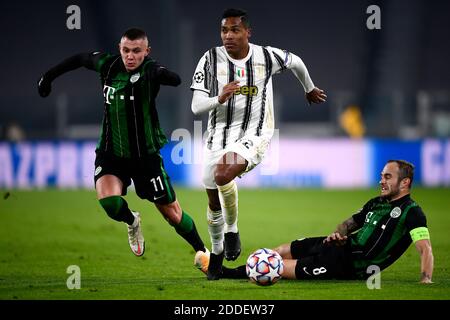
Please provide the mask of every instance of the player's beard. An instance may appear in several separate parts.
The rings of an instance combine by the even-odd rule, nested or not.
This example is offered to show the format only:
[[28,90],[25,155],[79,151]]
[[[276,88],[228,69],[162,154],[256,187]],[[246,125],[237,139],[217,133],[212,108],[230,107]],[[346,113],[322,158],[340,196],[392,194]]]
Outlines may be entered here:
[[392,199],[397,197],[400,193],[400,183],[395,184],[397,185],[392,185],[388,187],[388,191],[390,192],[384,194],[380,194],[382,195],[380,196],[388,201],[391,201]]

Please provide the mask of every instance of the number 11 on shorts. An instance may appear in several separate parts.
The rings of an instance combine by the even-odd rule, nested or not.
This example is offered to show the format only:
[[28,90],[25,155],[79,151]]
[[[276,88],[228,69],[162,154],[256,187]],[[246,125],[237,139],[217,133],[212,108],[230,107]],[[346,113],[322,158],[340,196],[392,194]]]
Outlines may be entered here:
[[159,181],[159,184],[161,188],[160,190],[164,190],[164,187],[162,183],[161,178],[160,176],[155,177],[157,178],[153,178],[150,180],[153,184],[155,191],[156,192],[160,191],[158,190],[158,186],[156,182],[157,181]]

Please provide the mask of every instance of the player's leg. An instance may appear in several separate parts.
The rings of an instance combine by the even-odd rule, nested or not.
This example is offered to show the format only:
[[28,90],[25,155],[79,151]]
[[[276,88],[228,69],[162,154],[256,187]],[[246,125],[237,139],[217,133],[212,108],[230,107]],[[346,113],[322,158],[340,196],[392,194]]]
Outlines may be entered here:
[[133,180],[135,185],[136,193],[141,199],[145,199],[155,203],[157,208],[163,216],[175,229],[177,233],[181,236],[193,247],[195,251],[206,251],[204,244],[199,235],[194,222],[190,215],[186,212],[182,210],[176,198],[176,195],[168,175],[164,168],[162,157],[158,153],[147,159],[138,162],[133,175]]
[[[221,278],[232,279],[243,279],[247,278],[246,265],[242,265],[235,268],[229,268],[225,266],[222,266],[222,271]],[[283,259],[284,268],[283,269],[282,277],[286,279],[296,279],[296,266],[298,260],[290,259]]]
[[299,240],[297,240],[291,243],[291,250],[292,256],[296,259],[295,272],[295,279],[305,280],[314,279],[348,279],[352,272],[352,265],[350,257],[351,255],[349,246],[337,246],[333,244],[324,244],[323,241],[326,237],[318,237]]
[[287,243],[285,244],[280,245],[272,250],[276,251],[283,259],[293,259],[291,252],[291,243]]
[[207,250],[200,236],[197,231],[195,223],[191,216],[181,208],[177,200],[176,200],[171,203],[167,204],[154,202],[156,206],[165,219],[172,225],[178,234],[189,243],[196,252],[200,251],[207,252]]
[[134,224],[135,218],[128,206],[127,202],[123,199],[122,195],[123,185],[122,181],[118,177],[108,174],[110,175],[104,175],[96,181],[96,187],[97,197],[101,205],[109,217],[114,220],[118,221],[125,222],[130,225]]
[[202,182],[208,197],[208,204],[206,212],[208,232],[212,246],[211,254],[202,258],[202,255],[198,256],[196,255],[195,261],[202,259],[203,260],[207,260],[209,265],[207,275],[208,280],[216,280],[220,279],[221,269],[224,255],[223,251],[224,233],[224,221],[216,184],[214,180],[214,173],[217,162],[223,154],[223,151],[212,151],[206,148],[205,147],[204,152],[202,171]]
[[[283,272],[282,277],[288,279],[296,279],[295,268],[296,268],[297,260],[292,258],[291,251],[291,243],[287,243],[278,246],[272,250],[276,251],[283,257],[284,268]],[[223,266],[222,269],[222,278],[238,279],[242,279],[247,277],[246,270],[246,265],[242,265],[235,268],[230,268]]]
[[[284,265],[282,276],[285,279],[328,279],[340,277],[342,273],[343,257],[344,251],[340,248],[331,248],[323,246],[323,241],[324,237],[317,237],[313,238],[306,238],[293,241],[290,243],[283,244],[273,249],[282,256]],[[246,278],[246,266],[244,265],[235,268],[222,267],[222,278],[229,278],[233,279]]]
[[[222,265],[224,254],[223,250],[224,246],[224,221],[217,188],[215,189],[205,189],[208,197],[207,217],[208,225],[208,230],[212,246],[212,251],[208,260],[207,277],[210,280],[216,280],[220,279]],[[204,180],[204,186],[213,185],[212,174],[210,174],[211,178],[209,183]],[[196,257],[197,261],[200,257]]]
[[283,269],[283,273],[281,274],[282,278],[287,279],[297,279],[296,274],[296,267],[298,260],[290,259],[283,259],[284,268]]
[[124,164],[113,157],[97,154],[95,162],[96,167],[94,180],[98,199],[100,204],[110,218],[117,221],[124,222],[127,224],[128,238],[129,244],[132,251],[136,256],[141,256],[144,252],[145,248],[145,244],[140,225],[140,216],[138,212],[134,212],[129,209],[128,204],[122,196],[126,194],[126,190],[131,182],[130,178],[126,174]]
[[224,251],[225,259],[235,261],[241,252],[241,247],[239,233],[237,224],[238,218],[238,189],[234,179],[246,170],[248,163],[242,156],[234,152],[227,152],[217,164],[214,176],[215,182],[217,186],[220,203],[225,222],[224,247]]

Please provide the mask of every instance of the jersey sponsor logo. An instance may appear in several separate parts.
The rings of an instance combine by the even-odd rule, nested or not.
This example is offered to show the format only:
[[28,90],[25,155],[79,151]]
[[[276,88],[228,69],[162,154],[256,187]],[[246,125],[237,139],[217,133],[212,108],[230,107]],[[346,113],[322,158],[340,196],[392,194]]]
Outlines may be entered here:
[[399,207],[395,207],[395,209],[394,207],[390,213],[390,216],[393,218],[398,218],[401,214],[402,212],[400,208]]
[[104,95],[105,101],[107,104],[111,104],[110,100],[108,99],[113,98],[113,95],[116,89],[116,88],[109,86],[105,85],[103,89],[103,93]]
[[96,176],[102,171],[102,167],[100,166],[98,166],[95,170],[94,176],[95,175]]
[[139,80],[140,76],[140,74],[138,73],[134,74],[130,77],[130,82],[133,83],[137,82]]
[[204,79],[205,77],[202,71],[199,71],[195,73],[194,77],[194,81],[197,83],[201,83]]
[[237,95],[241,94],[243,95],[256,96],[258,93],[258,87],[256,86],[241,86],[240,88],[236,90],[234,94]]

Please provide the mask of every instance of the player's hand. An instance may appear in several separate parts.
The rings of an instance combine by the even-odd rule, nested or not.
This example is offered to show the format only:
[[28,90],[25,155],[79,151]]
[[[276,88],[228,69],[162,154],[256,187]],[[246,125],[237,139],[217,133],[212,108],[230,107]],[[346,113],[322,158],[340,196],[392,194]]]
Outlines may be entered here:
[[46,79],[45,75],[44,75],[39,79],[38,84],[38,91],[40,96],[42,97],[46,97],[50,94],[51,90],[51,83],[50,81]]
[[338,246],[341,246],[345,244],[347,240],[347,236],[343,236],[338,232],[333,232],[333,233],[323,240],[323,243],[327,243],[331,244],[333,243]]
[[239,81],[233,81],[224,86],[222,92],[219,97],[218,99],[219,103],[223,104],[224,103],[229,100],[240,87],[239,84],[238,86]]
[[320,90],[322,89],[316,87],[313,90],[308,93],[306,93],[306,98],[309,104],[316,103],[316,104],[320,103],[325,102],[327,97],[323,90]]

